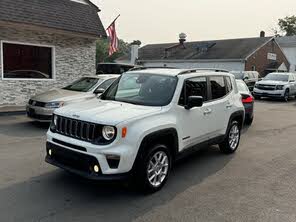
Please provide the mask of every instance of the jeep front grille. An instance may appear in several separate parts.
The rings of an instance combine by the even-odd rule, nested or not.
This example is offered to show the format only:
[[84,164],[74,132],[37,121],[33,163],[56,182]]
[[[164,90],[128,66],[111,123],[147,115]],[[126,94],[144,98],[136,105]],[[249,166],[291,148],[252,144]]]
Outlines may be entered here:
[[96,124],[82,121],[68,118],[59,116],[57,118],[56,132],[60,134],[74,138],[85,141],[92,142],[100,135],[96,133],[96,132],[100,131],[101,127],[101,126]]

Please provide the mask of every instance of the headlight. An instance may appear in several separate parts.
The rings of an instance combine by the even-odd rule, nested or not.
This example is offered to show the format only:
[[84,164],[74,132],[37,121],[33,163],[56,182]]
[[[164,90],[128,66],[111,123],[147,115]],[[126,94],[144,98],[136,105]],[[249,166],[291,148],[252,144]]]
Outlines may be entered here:
[[50,103],[46,103],[45,107],[48,108],[58,108],[64,105],[64,102],[48,102]]
[[102,130],[102,134],[104,138],[105,139],[109,141],[113,139],[115,135],[116,132],[114,127],[110,126],[104,126]]
[[277,85],[276,88],[276,90],[283,90],[284,86],[285,85]]
[[53,117],[52,121],[50,125],[50,130],[53,132],[55,132],[57,124],[57,119],[58,119],[57,115],[53,115]]
[[54,115],[53,118],[53,123],[56,127],[57,125],[57,119],[58,119],[57,115]]

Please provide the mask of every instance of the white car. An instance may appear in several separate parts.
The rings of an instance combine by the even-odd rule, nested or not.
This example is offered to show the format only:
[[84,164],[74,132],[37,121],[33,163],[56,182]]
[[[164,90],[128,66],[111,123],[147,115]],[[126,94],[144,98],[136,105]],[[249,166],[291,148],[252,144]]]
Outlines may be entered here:
[[219,144],[222,152],[227,154],[235,152],[239,145],[241,128],[244,121],[244,109],[241,96],[238,90],[234,76],[228,73],[211,70],[201,70],[159,69],[141,69],[124,73],[97,99],[67,106],[55,110],[53,120],[47,134],[47,151],[46,162],[90,179],[99,180],[107,180],[123,179],[132,175],[141,186],[147,191],[153,192],[159,190],[167,180],[174,161],[189,150],[212,144]]
[[50,122],[52,118],[53,111],[58,108],[72,103],[79,103],[85,100],[94,98],[104,92],[106,88],[110,86],[120,75],[101,75],[99,76],[95,76],[83,77],[74,82],[67,86],[61,89],[54,89],[34,96],[30,98],[26,107],[28,117],[36,121],[43,122]]
[[253,93],[256,100],[262,98],[260,97],[280,98],[284,100],[284,101],[288,101],[291,96],[296,96],[296,78],[294,73],[270,73],[260,81],[259,81],[255,84]]

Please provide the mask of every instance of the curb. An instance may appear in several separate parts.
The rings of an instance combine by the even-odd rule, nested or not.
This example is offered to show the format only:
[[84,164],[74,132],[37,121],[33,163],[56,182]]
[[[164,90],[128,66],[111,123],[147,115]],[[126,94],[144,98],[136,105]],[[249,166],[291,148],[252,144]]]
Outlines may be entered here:
[[0,110],[0,116],[11,116],[18,115],[22,115],[26,114],[26,111],[9,111],[1,112]]

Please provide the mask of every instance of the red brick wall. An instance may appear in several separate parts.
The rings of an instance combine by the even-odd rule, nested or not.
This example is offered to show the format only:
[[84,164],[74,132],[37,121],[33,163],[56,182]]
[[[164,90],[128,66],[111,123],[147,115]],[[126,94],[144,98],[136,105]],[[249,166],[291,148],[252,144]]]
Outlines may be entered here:
[[284,62],[288,69],[289,71],[289,68],[290,64],[278,45],[279,44],[276,44],[274,40],[272,40],[264,46],[262,47],[253,54],[248,58],[245,64],[245,70],[247,71],[251,71],[253,66],[255,66],[257,71],[262,75],[260,76],[264,76],[267,74],[265,70],[267,66],[271,63],[276,62],[272,60],[268,60],[267,55],[269,53],[273,53],[277,55],[277,63],[280,65]]

